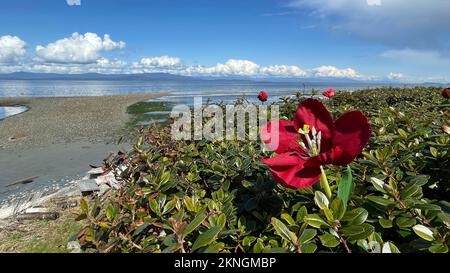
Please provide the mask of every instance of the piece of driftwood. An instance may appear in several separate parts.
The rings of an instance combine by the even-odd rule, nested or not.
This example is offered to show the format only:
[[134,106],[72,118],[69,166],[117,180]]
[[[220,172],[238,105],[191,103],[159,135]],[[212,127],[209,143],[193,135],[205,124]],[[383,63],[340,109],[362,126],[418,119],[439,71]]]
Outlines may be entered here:
[[37,176],[33,177],[32,177],[24,179],[18,180],[14,182],[7,185],[5,186],[8,187],[9,187],[17,185],[23,185],[31,183],[39,177]]
[[33,213],[26,213],[17,215],[16,218],[18,220],[54,220],[58,219],[60,215],[59,214],[58,212],[37,212]]

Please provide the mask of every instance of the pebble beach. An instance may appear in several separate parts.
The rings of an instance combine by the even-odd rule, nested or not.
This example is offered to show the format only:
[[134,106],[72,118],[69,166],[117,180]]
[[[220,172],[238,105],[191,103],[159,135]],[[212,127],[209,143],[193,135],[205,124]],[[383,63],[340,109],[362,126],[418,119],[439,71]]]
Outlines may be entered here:
[[[127,107],[137,102],[159,97],[158,94],[125,95],[94,97],[48,97],[0,98],[0,106],[26,106],[29,111],[0,120],[0,204],[8,204],[13,200],[23,199],[31,194],[57,191],[66,186],[74,185],[74,181],[82,178],[90,168],[90,165],[101,165],[102,161],[112,153],[130,148],[132,144],[126,141],[118,142],[121,137],[127,134],[130,128],[126,126],[131,117],[126,111]],[[19,184],[11,186],[14,182],[34,177],[30,184]]]

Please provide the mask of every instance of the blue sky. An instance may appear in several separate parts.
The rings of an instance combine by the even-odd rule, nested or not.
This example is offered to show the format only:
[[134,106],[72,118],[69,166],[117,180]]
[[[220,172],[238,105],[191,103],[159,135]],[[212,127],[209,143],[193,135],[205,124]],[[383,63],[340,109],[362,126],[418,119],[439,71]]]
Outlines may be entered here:
[[446,14],[450,7],[450,0],[247,0],[74,0],[2,0],[0,4],[0,72],[27,71],[37,72],[80,73],[88,72],[113,73],[167,72],[188,75],[272,77],[345,77],[363,80],[434,81],[450,81],[450,17]]

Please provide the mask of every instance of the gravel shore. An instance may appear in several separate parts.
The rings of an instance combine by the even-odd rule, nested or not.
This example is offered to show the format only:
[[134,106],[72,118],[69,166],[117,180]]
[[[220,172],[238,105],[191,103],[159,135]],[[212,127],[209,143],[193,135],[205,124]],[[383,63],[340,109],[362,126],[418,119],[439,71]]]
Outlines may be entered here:
[[0,106],[23,105],[31,108],[26,112],[0,121],[0,149],[14,149],[15,151],[40,146],[46,146],[58,143],[67,143],[83,141],[94,142],[106,142],[117,141],[119,137],[118,133],[130,118],[125,109],[131,104],[160,96],[159,94],[138,94],[136,95],[106,96],[98,97],[42,97],[36,98],[32,97],[20,98],[0,98]]
[[[109,154],[121,150],[125,151],[132,146],[127,142],[116,144],[120,137],[128,134],[126,124],[130,120],[130,116],[125,112],[128,105],[160,96],[159,94],[141,94],[135,95],[92,97],[12,98],[0,98],[0,106],[23,105],[29,107],[28,111],[5,119],[0,121],[0,201],[11,194],[45,188],[53,184],[62,185],[66,182],[78,178],[90,169],[89,164],[100,165]],[[12,182],[31,177],[38,177],[30,185],[7,186]]]

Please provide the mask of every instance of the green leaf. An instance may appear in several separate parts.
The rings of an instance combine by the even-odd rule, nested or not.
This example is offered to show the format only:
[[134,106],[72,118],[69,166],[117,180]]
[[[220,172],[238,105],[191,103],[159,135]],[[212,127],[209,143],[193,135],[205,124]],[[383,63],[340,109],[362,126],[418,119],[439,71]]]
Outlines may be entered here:
[[431,231],[428,227],[421,225],[417,225],[412,228],[413,230],[418,236],[427,241],[434,241],[434,238],[433,231]]
[[194,243],[192,249],[192,251],[194,251],[201,247],[208,245],[214,241],[221,230],[221,227],[219,226],[215,226],[210,229],[199,235],[195,242]]
[[303,223],[304,222],[304,218],[307,214],[307,208],[304,206],[302,206],[299,210],[296,215],[296,221],[300,223]]
[[302,254],[303,253],[314,253],[316,251],[317,247],[315,244],[309,243],[308,243],[301,245]]
[[284,223],[279,220],[275,218],[272,218],[271,222],[273,227],[274,227],[276,234],[288,241],[292,242],[293,244],[297,244],[298,239],[296,235],[285,226]]
[[381,180],[375,177],[371,177],[371,179],[370,179],[372,184],[375,188],[376,189],[381,192],[386,193],[386,190],[384,189],[385,183]]
[[414,218],[408,217],[400,217],[396,219],[396,223],[398,227],[402,228],[406,228],[414,226],[417,222]]
[[180,247],[180,246],[175,234],[170,234],[166,236],[163,241],[163,244],[169,247],[173,247],[176,248]]
[[428,250],[432,253],[447,253],[448,251],[448,247],[446,245],[442,244],[435,244],[428,248]]
[[317,235],[317,231],[314,229],[305,229],[301,235],[298,240],[298,242],[302,244],[305,243],[309,242],[311,240]]
[[405,188],[401,193],[401,199],[403,200],[407,198],[412,196],[421,190],[421,187],[420,187],[416,185],[412,185],[410,186]]
[[340,180],[338,188],[338,191],[337,196],[345,203],[343,204],[347,204],[354,190],[355,186],[354,181],[353,183],[352,171],[350,167],[351,166],[347,166],[347,170],[346,171]]
[[392,220],[381,218],[379,220],[380,225],[384,228],[386,229],[394,227],[393,226]]
[[191,221],[181,233],[181,237],[185,237],[193,231],[207,218],[207,214],[205,213],[200,213]]
[[294,219],[288,214],[287,213],[283,213],[281,216],[282,219],[286,221],[289,225],[294,225],[296,224]]
[[355,241],[365,239],[371,235],[374,231],[374,227],[368,224],[360,224],[362,225],[357,225],[347,226],[341,229],[342,233],[351,241]]
[[349,225],[359,225],[363,223],[367,220],[369,214],[368,214],[367,210],[366,210],[362,208],[357,208],[350,211],[347,211],[342,219],[342,221],[345,221],[349,223]]
[[384,242],[382,249],[382,253],[401,253],[399,249],[394,244],[390,242],[386,242],[385,244]]
[[81,198],[80,203],[80,207],[83,213],[87,215],[88,213],[88,205],[87,201],[83,198]]
[[336,219],[341,220],[345,214],[346,210],[346,206],[340,198],[335,198],[331,204],[331,210]]
[[247,246],[247,247],[251,245],[256,239],[256,237],[252,236],[247,236],[243,239],[242,244],[242,246]]
[[325,227],[329,227],[329,224],[318,215],[316,214],[310,214],[304,217],[305,224],[306,223],[311,226],[317,228]]
[[221,242],[217,242],[213,243],[204,250],[203,253],[219,253],[225,246],[225,244]]
[[323,246],[333,248],[339,245],[340,243],[337,238],[329,233],[326,233],[320,236],[319,237]]
[[370,196],[366,197],[368,200],[382,206],[389,206],[394,204],[394,202],[388,199],[382,197],[376,196]]
[[321,209],[328,208],[329,204],[329,201],[325,194],[319,191],[316,191],[314,200],[317,206]]
[[133,235],[134,236],[138,235],[149,226],[150,226],[150,223],[146,222],[147,223],[144,223],[138,226],[134,232]]
[[275,248],[266,249],[262,252],[267,253],[287,253],[287,250],[285,248],[277,247]]
[[446,213],[440,213],[437,215],[438,217],[443,223],[450,224],[450,214]]
[[430,151],[433,157],[437,158],[438,156],[438,150],[436,148],[432,147],[430,147]]

